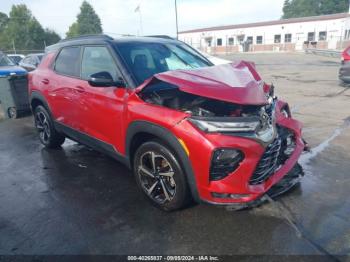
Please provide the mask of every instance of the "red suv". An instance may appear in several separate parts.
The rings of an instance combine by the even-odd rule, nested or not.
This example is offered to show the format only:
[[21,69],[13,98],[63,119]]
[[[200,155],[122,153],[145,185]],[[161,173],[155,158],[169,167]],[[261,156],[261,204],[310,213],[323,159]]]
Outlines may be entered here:
[[255,205],[267,194],[271,195],[285,191],[294,185],[302,173],[297,161],[305,146],[301,134],[301,124],[292,118],[288,104],[273,96],[273,87],[264,83],[252,63],[244,62],[215,66],[198,52],[184,43],[177,40],[153,37],[127,37],[116,39],[102,36],[86,36],[62,41],[47,48],[45,56],[37,69],[29,75],[31,104],[35,119],[35,123],[41,142],[49,148],[59,147],[67,137],[114,157],[132,169],[138,185],[153,203],[164,210],[174,210],[185,206],[191,199],[216,204],[227,204],[239,208]]

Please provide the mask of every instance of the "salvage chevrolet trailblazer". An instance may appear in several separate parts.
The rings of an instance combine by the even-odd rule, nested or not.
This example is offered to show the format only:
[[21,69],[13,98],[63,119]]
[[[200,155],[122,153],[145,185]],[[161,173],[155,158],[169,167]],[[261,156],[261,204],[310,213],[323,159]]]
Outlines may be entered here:
[[274,195],[286,191],[299,181],[302,171],[297,162],[305,146],[301,133],[302,125],[291,116],[288,104],[276,98],[273,93],[273,86],[263,82],[252,63],[242,61],[235,63],[215,66],[202,55],[183,42],[163,37],[126,37],[115,39],[104,35],[86,36],[65,40],[47,48],[45,56],[37,69],[29,74],[31,105],[40,139],[46,147],[53,148],[61,146],[67,137],[114,157],[132,169],[138,185],[150,201],[160,208],[169,211],[185,207],[191,201],[228,205],[239,208],[253,205],[268,195]]

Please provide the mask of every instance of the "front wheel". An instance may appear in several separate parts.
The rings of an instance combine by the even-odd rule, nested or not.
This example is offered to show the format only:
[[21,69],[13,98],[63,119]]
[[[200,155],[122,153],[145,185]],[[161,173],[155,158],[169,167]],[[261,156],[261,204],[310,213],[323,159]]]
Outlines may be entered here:
[[155,141],[145,143],[139,147],[134,156],[133,171],[138,185],[142,190],[150,201],[159,208],[166,211],[171,211],[185,207],[189,202],[191,198],[186,178],[184,172],[175,155],[165,146]]
[[37,106],[34,111],[34,113],[35,125],[38,131],[40,140],[43,145],[49,148],[57,148],[61,146],[64,142],[66,138],[55,130],[54,125],[49,113],[47,111],[43,106]]

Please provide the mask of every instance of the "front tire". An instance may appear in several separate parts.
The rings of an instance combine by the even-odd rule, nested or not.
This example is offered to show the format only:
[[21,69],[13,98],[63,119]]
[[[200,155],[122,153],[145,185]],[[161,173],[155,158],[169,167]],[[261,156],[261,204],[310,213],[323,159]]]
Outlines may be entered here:
[[187,206],[191,198],[185,174],[176,157],[169,148],[156,141],[151,141],[143,144],[138,148],[135,154],[133,164],[133,171],[138,185],[150,201],[159,208],[166,211],[173,211]]
[[61,146],[64,142],[65,141],[65,137],[63,135],[59,133],[55,130],[54,125],[49,113],[48,112],[44,107],[40,105],[35,108],[34,113],[35,125],[37,129],[39,134],[39,138],[41,142],[45,147],[52,148],[57,148]]

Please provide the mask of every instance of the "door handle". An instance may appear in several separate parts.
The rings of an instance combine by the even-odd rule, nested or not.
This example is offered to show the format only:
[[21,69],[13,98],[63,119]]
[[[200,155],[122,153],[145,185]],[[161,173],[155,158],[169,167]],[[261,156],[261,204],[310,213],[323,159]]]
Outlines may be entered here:
[[50,83],[51,82],[47,79],[43,79],[41,82],[44,84],[46,84],[46,85]]
[[80,86],[76,86],[77,92],[84,93],[82,92],[86,92],[85,91],[84,87]]

